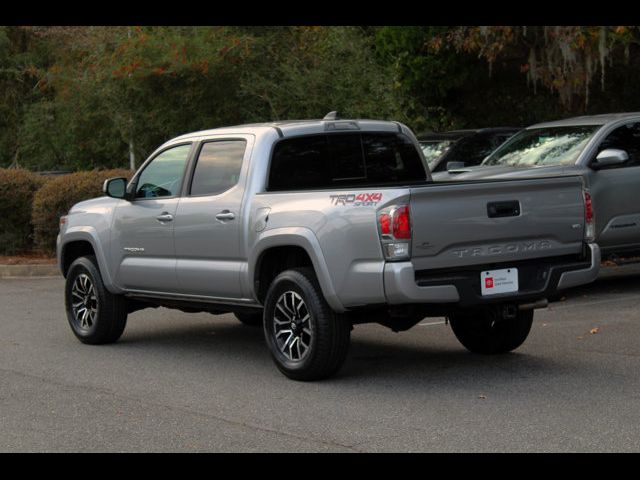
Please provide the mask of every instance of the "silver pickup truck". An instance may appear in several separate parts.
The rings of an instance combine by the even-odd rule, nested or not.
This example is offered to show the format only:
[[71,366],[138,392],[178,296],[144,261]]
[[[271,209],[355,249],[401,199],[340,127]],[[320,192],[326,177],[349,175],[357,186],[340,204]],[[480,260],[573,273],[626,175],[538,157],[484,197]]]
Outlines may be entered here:
[[619,264],[637,260],[640,255],[640,202],[635,201],[640,183],[640,112],[584,116],[533,125],[519,132],[486,158],[480,166],[458,168],[451,164],[447,172],[433,174],[434,181],[454,181],[488,179],[501,179],[566,175],[580,175],[589,189],[595,220],[594,240],[602,248],[602,258]]
[[291,379],[318,380],[336,373],[346,359],[352,326],[375,321],[398,331],[408,329],[427,316],[447,316],[456,337],[469,351],[487,354],[509,352],[523,343],[529,333],[535,308],[543,307],[558,290],[593,281],[598,272],[601,252],[590,236],[592,231],[588,194],[580,177],[434,184],[414,133],[398,122],[322,119],[236,126],[187,134],[166,142],[151,155],[127,185],[123,177],[105,181],[105,197],[80,202],[62,218],[57,247],[59,265],[66,279],[65,299],[69,325],[81,342],[95,344],[114,342],[122,335],[128,314],[141,308],[163,306],[190,312],[233,313],[244,323],[263,326],[266,342],[277,367]]

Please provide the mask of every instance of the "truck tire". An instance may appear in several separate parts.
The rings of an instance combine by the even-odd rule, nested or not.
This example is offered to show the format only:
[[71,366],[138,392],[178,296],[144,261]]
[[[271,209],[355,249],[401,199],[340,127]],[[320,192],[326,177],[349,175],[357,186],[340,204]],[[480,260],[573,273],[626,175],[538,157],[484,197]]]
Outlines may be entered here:
[[526,340],[531,328],[534,314],[534,310],[517,311],[514,318],[503,318],[499,309],[483,309],[478,311],[452,314],[449,317],[450,324],[455,335],[462,345],[468,350],[474,353],[485,354],[499,354],[509,352],[519,347]]
[[234,312],[235,317],[242,323],[247,326],[256,327],[262,326],[263,317],[263,313],[261,310],[259,313],[239,312]]
[[340,369],[346,358],[350,342],[351,325],[344,316],[338,315],[330,308],[323,296],[313,270],[309,268],[297,268],[282,272],[274,280],[270,286],[265,299],[264,331],[266,342],[277,368],[286,376],[294,380],[309,381],[330,377]]
[[126,300],[123,296],[112,294],[105,288],[94,255],[77,258],[70,266],[66,277],[65,294],[65,302],[67,318],[73,332],[80,341],[87,344],[105,344],[117,341],[125,329],[127,317]]

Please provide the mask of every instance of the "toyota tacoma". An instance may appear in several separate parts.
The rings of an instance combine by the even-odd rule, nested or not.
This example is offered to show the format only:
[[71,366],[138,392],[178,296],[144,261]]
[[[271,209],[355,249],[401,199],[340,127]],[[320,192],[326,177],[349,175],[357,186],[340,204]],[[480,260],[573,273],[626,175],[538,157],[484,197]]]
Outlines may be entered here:
[[600,252],[594,238],[588,193],[580,176],[434,183],[418,142],[409,128],[394,121],[346,120],[330,115],[321,120],[288,121],[221,128],[187,134],[168,141],[151,154],[128,183],[124,178],[108,179],[104,186],[105,196],[76,204],[62,219],[57,244],[58,263],[66,280],[65,295],[67,317],[73,333],[85,344],[102,344],[116,341],[123,334],[128,314],[141,308],[162,306],[190,312],[233,313],[244,324],[261,326],[274,363],[289,378],[313,381],[333,375],[345,361],[353,325],[375,321],[395,331],[407,330],[428,316],[447,316],[454,334],[469,351],[484,354],[506,353],[520,346],[529,334],[535,309],[543,307],[560,290],[592,281],[598,273]]

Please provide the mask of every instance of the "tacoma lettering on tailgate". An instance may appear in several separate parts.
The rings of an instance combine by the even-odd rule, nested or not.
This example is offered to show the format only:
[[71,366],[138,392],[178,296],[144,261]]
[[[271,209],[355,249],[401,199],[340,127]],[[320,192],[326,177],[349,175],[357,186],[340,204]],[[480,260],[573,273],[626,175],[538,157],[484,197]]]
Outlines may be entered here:
[[512,253],[532,251],[536,251],[551,248],[551,243],[545,239],[541,241],[536,241],[515,243],[500,245],[495,245],[483,247],[476,247],[452,250],[452,254],[460,258],[482,256],[486,256],[499,255],[505,253]]

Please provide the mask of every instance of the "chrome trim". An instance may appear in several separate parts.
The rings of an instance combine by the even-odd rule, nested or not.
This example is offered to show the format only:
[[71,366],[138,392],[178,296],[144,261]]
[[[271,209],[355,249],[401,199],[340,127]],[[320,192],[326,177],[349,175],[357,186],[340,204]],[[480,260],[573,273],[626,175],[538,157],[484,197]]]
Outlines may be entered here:
[[145,251],[146,250],[142,247],[123,247],[123,250],[133,253],[141,253]]

